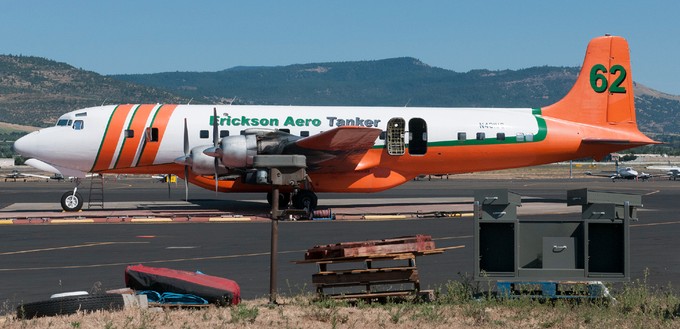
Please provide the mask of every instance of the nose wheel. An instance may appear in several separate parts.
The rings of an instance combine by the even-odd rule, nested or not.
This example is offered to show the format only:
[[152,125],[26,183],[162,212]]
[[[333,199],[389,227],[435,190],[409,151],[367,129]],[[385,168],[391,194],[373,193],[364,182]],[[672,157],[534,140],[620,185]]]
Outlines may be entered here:
[[64,193],[61,198],[61,205],[63,210],[69,212],[74,212],[78,211],[82,208],[84,200],[80,194],[74,189],[73,191],[69,191]]

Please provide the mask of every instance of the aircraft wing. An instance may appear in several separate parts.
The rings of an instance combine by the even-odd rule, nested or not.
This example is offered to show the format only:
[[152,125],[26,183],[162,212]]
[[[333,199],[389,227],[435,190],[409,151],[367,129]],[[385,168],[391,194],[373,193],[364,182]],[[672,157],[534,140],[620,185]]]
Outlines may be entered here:
[[52,177],[48,176],[35,174],[24,173],[19,174],[26,177],[42,178],[43,179],[49,179]]
[[319,134],[297,140],[285,146],[283,154],[299,154],[307,156],[307,163],[309,171],[322,172],[350,171],[355,169],[363,157],[374,145],[375,141],[383,130],[375,128],[349,126],[341,126]]

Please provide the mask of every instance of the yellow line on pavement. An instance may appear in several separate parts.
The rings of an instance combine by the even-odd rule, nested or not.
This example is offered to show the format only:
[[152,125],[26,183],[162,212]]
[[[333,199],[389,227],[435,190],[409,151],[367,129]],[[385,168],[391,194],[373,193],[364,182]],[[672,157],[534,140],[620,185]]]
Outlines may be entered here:
[[58,224],[62,224],[79,223],[77,224],[84,223],[94,223],[94,220],[92,219],[54,219],[49,221],[51,222],[49,223]]
[[172,222],[172,219],[168,218],[134,218],[130,220],[130,222],[135,223],[144,223],[163,222]]
[[234,222],[251,221],[251,218],[247,217],[211,217],[210,219],[209,217],[209,222]]

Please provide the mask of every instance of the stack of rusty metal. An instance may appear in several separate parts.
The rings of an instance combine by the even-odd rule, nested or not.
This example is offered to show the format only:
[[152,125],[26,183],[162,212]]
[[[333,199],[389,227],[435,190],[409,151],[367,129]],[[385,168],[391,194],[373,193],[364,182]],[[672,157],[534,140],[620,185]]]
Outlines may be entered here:
[[320,260],[337,258],[366,257],[385,256],[406,253],[424,254],[428,252],[436,251],[435,244],[430,235],[417,235],[377,240],[372,240],[356,242],[347,242],[324,245],[318,245],[308,249],[305,255],[305,260]]
[[[416,256],[442,253],[444,249],[436,249],[434,242],[429,234],[386,239],[355,242],[347,242],[318,246],[308,249],[305,255],[305,260],[296,263],[316,263],[319,271],[312,276],[312,282],[315,286],[319,295],[323,297],[338,298],[362,298],[366,299],[396,296],[418,295],[421,293],[418,272],[415,262]],[[334,264],[357,264],[349,268],[329,270],[328,266]],[[395,260],[408,262],[400,266],[391,261]],[[374,262],[385,262],[389,262],[377,267]],[[398,289],[406,284],[411,289]],[[328,293],[323,289],[333,289],[333,293]],[[338,292],[337,288],[345,288]],[[358,292],[356,288],[362,288]]]

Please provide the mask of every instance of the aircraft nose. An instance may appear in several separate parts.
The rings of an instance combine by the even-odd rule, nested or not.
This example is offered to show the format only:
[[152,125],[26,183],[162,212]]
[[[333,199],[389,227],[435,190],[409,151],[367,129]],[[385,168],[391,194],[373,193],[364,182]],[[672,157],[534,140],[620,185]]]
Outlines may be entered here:
[[25,157],[30,157],[35,156],[35,152],[37,148],[37,136],[38,132],[33,132],[20,138],[13,143],[12,148],[13,152]]

